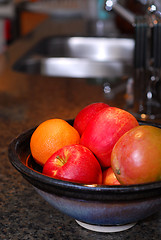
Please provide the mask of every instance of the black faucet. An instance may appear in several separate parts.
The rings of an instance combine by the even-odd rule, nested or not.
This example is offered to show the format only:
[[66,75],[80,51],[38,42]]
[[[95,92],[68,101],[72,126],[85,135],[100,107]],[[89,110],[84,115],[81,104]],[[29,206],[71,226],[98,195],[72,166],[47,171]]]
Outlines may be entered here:
[[121,5],[121,1],[115,0],[107,0],[105,4],[105,9],[108,11],[114,10],[118,14],[129,22],[135,29],[135,44],[134,65],[133,90],[133,95],[134,99],[133,104],[131,110],[136,117],[143,119],[153,119],[161,118],[161,2],[157,0],[139,0],[140,3],[145,5],[145,13],[141,15],[136,15]]

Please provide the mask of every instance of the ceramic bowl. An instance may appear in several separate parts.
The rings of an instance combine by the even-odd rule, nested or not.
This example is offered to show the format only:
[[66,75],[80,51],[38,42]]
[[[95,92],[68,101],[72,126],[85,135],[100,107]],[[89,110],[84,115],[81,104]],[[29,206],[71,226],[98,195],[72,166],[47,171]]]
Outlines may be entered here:
[[[35,127],[23,133],[17,137],[10,143],[8,152],[10,161],[14,167],[18,170],[27,181],[32,184],[37,192],[49,203],[55,208],[73,218],[82,226],[91,230],[103,232],[112,232],[124,230],[129,228],[139,221],[142,220],[158,211],[161,206],[161,181],[145,184],[120,186],[91,185],[81,184],[55,179],[42,174],[42,168],[36,164],[30,153],[30,139]],[[161,125],[144,122],[138,122],[141,124],[152,125],[161,128]],[[74,120],[67,121],[72,125]]]

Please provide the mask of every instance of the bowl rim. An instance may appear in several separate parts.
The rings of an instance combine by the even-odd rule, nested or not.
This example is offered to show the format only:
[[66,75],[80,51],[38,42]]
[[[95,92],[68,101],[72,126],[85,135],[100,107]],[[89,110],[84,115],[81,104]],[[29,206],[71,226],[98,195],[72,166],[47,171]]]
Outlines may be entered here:
[[[51,188],[58,189],[56,190],[61,189],[67,191],[71,190],[75,192],[81,193],[86,193],[95,194],[99,193],[106,194],[117,194],[115,195],[124,194],[122,195],[129,194],[136,194],[141,193],[143,196],[145,192],[147,193],[150,191],[156,191],[160,188],[160,196],[161,194],[161,181],[152,182],[143,184],[127,185],[108,185],[90,184],[76,183],[74,182],[57,179],[47,176],[39,172],[28,167],[23,163],[22,163],[20,158],[17,152],[18,147],[25,142],[26,139],[30,139],[31,136],[36,127],[33,128],[29,129],[19,135],[11,141],[8,147],[8,156],[11,163],[22,175],[27,180],[37,187],[37,186],[50,192],[52,191]],[[155,126],[161,128],[161,124],[147,122],[138,120],[139,124],[142,125],[150,125]],[[71,124],[73,123],[73,119],[69,119],[71,120],[65,120],[67,121]],[[36,182],[37,182],[41,183],[37,185]],[[49,186],[49,190],[47,189]],[[44,187],[41,186],[44,185]]]

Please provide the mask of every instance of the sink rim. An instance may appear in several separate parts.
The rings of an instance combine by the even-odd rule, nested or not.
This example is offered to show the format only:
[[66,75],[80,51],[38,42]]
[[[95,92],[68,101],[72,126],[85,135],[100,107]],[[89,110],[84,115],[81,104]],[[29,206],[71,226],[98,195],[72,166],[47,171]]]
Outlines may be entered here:
[[[133,67],[134,43],[134,38],[115,37],[117,38],[112,37],[108,38],[104,37],[84,36],[50,36],[40,40],[28,51],[20,58],[13,64],[13,70],[30,74],[34,73],[47,76],[57,77],[84,78],[104,77],[102,78],[111,77],[119,77],[125,73],[125,75],[129,75],[132,71]],[[75,55],[79,49],[78,50],[78,45],[82,47],[83,43],[85,47],[89,47],[89,43],[95,44],[101,42],[101,44],[99,47],[98,55],[92,52],[93,55],[88,57],[81,55],[82,53],[79,56],[70,54],[67,48],[66,56],[62,54],[53,56],[52,55],[47,57],[43,53],[45,44],[49,43],[52,44],[59,45],[59,47],[63,46],[64,48],[69,46],[69,50],[72,46]],[[124,49],[123,49],[118,53],[124,57],[116,59],[112,51],[112,54],[110,53],[112,57],[110,61],[105,58],[105,53],[101,50],[106,50],[101,47],[105,45],[109,47],[109,43],[114,49],[115,45],[117,49],[121,46],[125,47],[126,49],[130,46],[130,49],[128,49],[131,54],[126,54],[126,60],[123,53]],[[66,74],[64,69],[58,73],[58,71],[54,72],[50,71],[46,64],[51,64],[51,62],[55,62],[53,66],[50,68],[59,70],[58,69],[62,63],[69,64],[71,69],[72,63],[78,69],[82,66],[82,70],[74,74],[72,72]],[[92,68],[98,70],[93,72],[91,69],[89,74],[88,71],[88,70]],[[31,72],[27,68],[31,67],[32,64]],[[100,58],[100,51],[103,58]],[[36,71],[34,70],[34,66],[37,67]],[[58,66],[54,65],[59,62]],[[116,45],[120,41],[120,45]],[[107,50],[111,53],[111,49]],[[66,49],[63,49],[63,53]],[[128,46],[127,43],[131,44]],[[47,68],[48,70],[44,70]],[[43,46],[43,48],[40,47]]]

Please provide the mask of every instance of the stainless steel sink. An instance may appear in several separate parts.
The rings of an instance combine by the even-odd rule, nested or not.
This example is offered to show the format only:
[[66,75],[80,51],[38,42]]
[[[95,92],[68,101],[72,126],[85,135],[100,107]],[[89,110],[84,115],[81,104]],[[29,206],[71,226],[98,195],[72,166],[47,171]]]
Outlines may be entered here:
[[29,74],[39,74],[49,76],[65,77],[82,78],[97,78],[101,77],[105,78],[118,77],[125,75],[131,75],[133,67],[134,41],[133,39],[123,38],[114,38],[92,37],[56,37],[52,37],[46,38],[39,42],[28,52],[20,59],[14,64],[13,69],[17,71],[23,72]]

